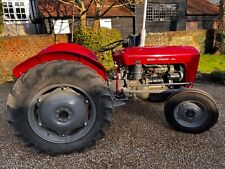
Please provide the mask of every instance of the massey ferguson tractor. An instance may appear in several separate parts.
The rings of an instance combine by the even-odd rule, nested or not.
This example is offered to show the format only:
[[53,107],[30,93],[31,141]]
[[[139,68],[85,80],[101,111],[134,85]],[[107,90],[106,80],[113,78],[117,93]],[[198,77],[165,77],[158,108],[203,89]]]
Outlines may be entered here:
[[[14,130],[15,134],[21,138],[24,144],[31,147],[37,152],[41,152],[54,155],[76,151],[80,152],[96,143],[96,141],[103,137],[111,122],[114,108],[124,104],[129,100],[137,98],[149,101],[160,102],[165,101],[164,111],[166,119],[173,128],[179,131],[190,133],[200,133],[209,129],[217,122],[218,116],[218,110],[214,100],[209,94],[204,91],[192,88],[194,84],[200,56],[199,52],[193,47],[182,46],[146,47],[142,44],[145,31],[144,28],[142,34],[141,47],[132,39],[139,39],[133,37],[126,40],[121,40],[108,45],[100,49],[100,53],[109,50],[113,51],[113,58],[115,65],[115,71],[107,73],[103,65],[98,61],[95,53],[84,47],[77,44],[67,43],[52,45],[15,67],[13,71],[13,75],[18,78],[9,95],[7,103],[8,107],[8,120]],[[118,50],[113,50],[120,45],[124,47]]]

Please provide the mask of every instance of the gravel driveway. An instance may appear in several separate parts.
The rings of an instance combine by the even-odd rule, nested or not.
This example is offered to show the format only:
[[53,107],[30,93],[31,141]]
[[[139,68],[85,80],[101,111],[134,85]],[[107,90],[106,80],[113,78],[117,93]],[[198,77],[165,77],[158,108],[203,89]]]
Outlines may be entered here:
[[43,154],[39,155],[32,152],[30,148],[22,146],[20,141],[12,133],[6,121],[6,98],[13,84],[4,84],[0,86],[0,130],[1,134],[0,141],[0,168],[41,168],[43,169],[48,168],[52,169],[57,168],[74,168],[78,169],[83,168],[113,168],[117,169],[124,168],[141,168],[139,169],[152,168],[157,169],[168,168],[173,169],[178,168],[185,169],[183,168],[197,169],[206,168],[225,169],[225,87],[215,85],[197,84],[197,87],[206,90],[215,97],[219,108],[220,114],[219,122],[210,131],[197,135],[187,134],[174,131],[167,123],[163,115],[163,104],[151,103],[139,101],[135,101],[117,109],[114,114],[112,125],[105,138],[97,143],[97,145],[83,153],[75,153],[68,155],[63,155],[52,157]]

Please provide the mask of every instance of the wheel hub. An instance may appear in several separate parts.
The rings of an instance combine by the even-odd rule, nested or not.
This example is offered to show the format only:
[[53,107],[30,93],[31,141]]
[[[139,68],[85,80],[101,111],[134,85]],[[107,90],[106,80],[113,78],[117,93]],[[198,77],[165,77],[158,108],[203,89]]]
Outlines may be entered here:
[[73,112],[68,108],[64,107],[60,107],[60,108],[56,110],[56,118],[58,121],[59,122],[66,122],[71,119]]
[[207,113],[205,113],[205,110],[203,106],[196,102],[189,101],[185,101],[177,105],[177,106],[174,111],[175,118],[180,125],[190,127],[195,127],[199,126],[203,124],[207,117]]
[[40,117],[40,120],[46,128],[48,128],[56,132],[56,133],[63,134],[69,133],[74,130],[84,126],[84,125],[88,118],[88,105],[84,97],[72,90],[68,89],[58,89],[40,99],[40,103],[38,109]]
[[192,118],[195,117],[195,113],[196,114],[194,110],[190,109],[188,109],[186,113],[186,115],[188,118]]

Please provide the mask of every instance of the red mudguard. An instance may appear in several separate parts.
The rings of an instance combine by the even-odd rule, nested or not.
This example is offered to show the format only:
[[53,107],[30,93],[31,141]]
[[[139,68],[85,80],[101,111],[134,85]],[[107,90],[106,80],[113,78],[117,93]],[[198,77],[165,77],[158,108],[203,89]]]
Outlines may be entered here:
[[13,75],[18,78],[24,73],[25,73],[37,65],[46,62],[56,60],[65,60],[79,62],[95,70],[102,78],[106,80],[106,70],[104,66],[100,63],[98,62],[97,57],[95,53],[84,47],[76,44],[68,43],[59,43],[61,44],[56,44],[48,47],[43,50],[36,55],[23,62],[16,66],[13,70]]

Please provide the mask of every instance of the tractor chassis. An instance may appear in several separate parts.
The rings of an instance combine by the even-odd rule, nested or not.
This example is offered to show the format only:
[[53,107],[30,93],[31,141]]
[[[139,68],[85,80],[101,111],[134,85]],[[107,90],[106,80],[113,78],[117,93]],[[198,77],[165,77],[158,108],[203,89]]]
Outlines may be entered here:
[[[127,101],[135,99],[140,99],[140,96],[138,97],[139,94],[144,94],[146,95],[145,98],[146,99],[151,102],[163,102],[167,100],[169,96],[180,92],[184,90],[186,88],[184,87],[189,87],[193,86],[193,83],[191,82],[185,82],[183,83],[169,83],[159,84],[139,85],[135,85],[127,87],[123,87],[119,89],[113,91],[111,92],[115,94],[112,94],[112,95],[114,102],[114,107],[118,107],[123,105],[126,104]],[[123,80],[118,80],[120,81],[119,84],[123,83]],[[110,86],[111,90],[112,90],[112,85],[110,85],[111,87]],[[178,87],[177,89],[175,88]]]

